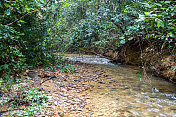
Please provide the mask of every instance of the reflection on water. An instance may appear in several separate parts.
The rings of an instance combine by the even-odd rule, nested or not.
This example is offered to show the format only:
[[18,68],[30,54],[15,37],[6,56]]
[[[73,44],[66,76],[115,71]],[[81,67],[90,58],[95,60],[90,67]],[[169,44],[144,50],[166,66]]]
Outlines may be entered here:
[[89,100],[88,103],[91,103],[94,109],[92,111],[91,115],[96,117],[97,116],[118,117],[124,116],[131,117],[135,116],[144,117],[176,117],[176,87],[175,85],[156,77],[154,77],[149,74],[147,79],[142,78],[142,81],[137,77],[136,72],[140,70],[140,69],[134,66],[120,65],[115,65],[111,63],[108,59],[101,58],[96,56],[84,55],[81,56],[77,55],[67,55],[70,60],[77,61],[94,64],[95,68],[104,70],[110,76],[107,78],[102,78],[105,84],[95,83],[96,82],[91,82],[94,86],[93,90],[88,93]]

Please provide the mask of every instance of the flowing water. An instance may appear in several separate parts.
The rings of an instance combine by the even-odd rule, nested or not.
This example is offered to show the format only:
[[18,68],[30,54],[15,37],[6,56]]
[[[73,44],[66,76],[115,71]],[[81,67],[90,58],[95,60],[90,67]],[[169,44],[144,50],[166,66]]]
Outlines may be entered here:
[[89,99],[87,103],[91,104],[93,108],[90,112],[91,117],[95,117],[99,116],[106,117],[176,117],[176,85],[175,85],[157,77],[153,77],[152,75],[148,74],[141,78],[137,77],[137,72],[141,70],[138,67],[126,65],[117,65],[110,63],[110,60],[96,56],[90,55],[80,55],[82,56],[72,54],[71,55],[67,55],[70,60],[75,61],[79,61],[93,64],[97,69],[101,69],[105,71],[109,75],[104,78],[102,83],[93,83],[94,87],[87,95]]

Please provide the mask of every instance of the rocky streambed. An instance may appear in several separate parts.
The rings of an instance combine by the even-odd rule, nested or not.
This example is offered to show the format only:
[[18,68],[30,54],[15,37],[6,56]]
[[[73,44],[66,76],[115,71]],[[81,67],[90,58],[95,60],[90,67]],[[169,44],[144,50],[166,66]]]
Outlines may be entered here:
[[[176,117],[176,88],[174,84],[165,81],[158,77],[154,77],[150,74],[140,77],[136,73],[141,70],[138,67],[126,65],[116,65],[108,62],[111,60],[92,55],[75,55],[71,54],[66,56],[72,61],[72,66],[76,69],[71,73],[65,73],[58,70],[58,71],[38,70],[40,74],[42,84],[41,87],[45,92],[48,92],[47,96],[49,100],[47,105],[43,111],[33,116],[42,117],[100,117],[98,116],[105,117]],[[7,113],[3,113],[3,115],[7,115]]]
[[92,79],[86,83],[91,87],[87,92],[85,96],[86,100],[85,101],[87,105],[88,109],[85,114],[81,111],[82,114],[78,116],[90,116],[95,117],[99,116],[106,117],[130,117],[128,116],[135,117],[139,117],[146,116],[144,117],[159,116],[172,117],[176,116],[176,88],[174,84],[165,81],[158,77],[155,77],[150,74],[145,75],[141,78],[137,77],[137,72],[141,70],[137,67],[125,65],[113,65],[111,62],[110,64],[108,59],[101,58],[97,56],[80,55],[68,55],[72,61],[79,61],[84,62],[85,67],[87,72],[92,73],[85,77]]

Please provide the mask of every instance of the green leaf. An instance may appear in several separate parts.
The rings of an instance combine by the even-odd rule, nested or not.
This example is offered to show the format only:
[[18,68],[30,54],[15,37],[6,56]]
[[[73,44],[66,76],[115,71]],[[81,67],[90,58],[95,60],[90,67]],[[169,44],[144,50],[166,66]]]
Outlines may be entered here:
[[171,1],[166,1],[163,3],[167,4],[171,3]]
[[4,6],[8,8],[10,6],[6,3],[4,3]]
[[2,4],[1,3],[0,1],[0,7],[3,8]]
[[151,19],[150,18],[146,18],[145,20],[144,18],[144,22],[150,21]]
[[3,81],[4,80],[0,79],[0,87],[1,85]]
[[0,70],[4,69],[8,69],[8,64],[5,64],[0,66]]
[[174,66],[170,69],[173,71],[175,71],[176,70],[176,66]]
[[5,15],[10,15],[10,9],[8,9],[5,11]]
[[168,33],[167,37],[168,36],[169,37],[176,38],[176,36],[172,33]]
[[139,20],[138,18],[137,22],[143,21],[147,18],[143,15],[139,14]]
[[160,26],[158,23],[157,25],[158,29]]
[[157,22],[157,26],[159,29],[160,25],[162,28],[165,28],[164,22],[161,20],[157,18],[155,21]]
[[8,69],[8,64],[5,64],[4,67],[4,69]]
[[20,33],[19,35],[26,35],[24,33]]
[[162,5],[158,3],[155,3],[155,5],[162,7]]

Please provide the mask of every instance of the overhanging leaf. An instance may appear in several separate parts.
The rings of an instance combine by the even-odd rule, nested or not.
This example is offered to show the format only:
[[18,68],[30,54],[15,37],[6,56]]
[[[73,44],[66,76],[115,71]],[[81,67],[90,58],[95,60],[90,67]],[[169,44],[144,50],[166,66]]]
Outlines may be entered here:
[[10,6],[6,3],[4,3],[4,6],[8,8]]
[[166,1],[163,3],[167,4],[171,3],[171,1]]
[[157,22],[157,26],[160,27],[160,25],[163,29],[165,27],[164,22],[161,20],[157,18],[155,21]]
[[155,3],[156,6],[158,6],[162,7],[162,5],[158,3]]

